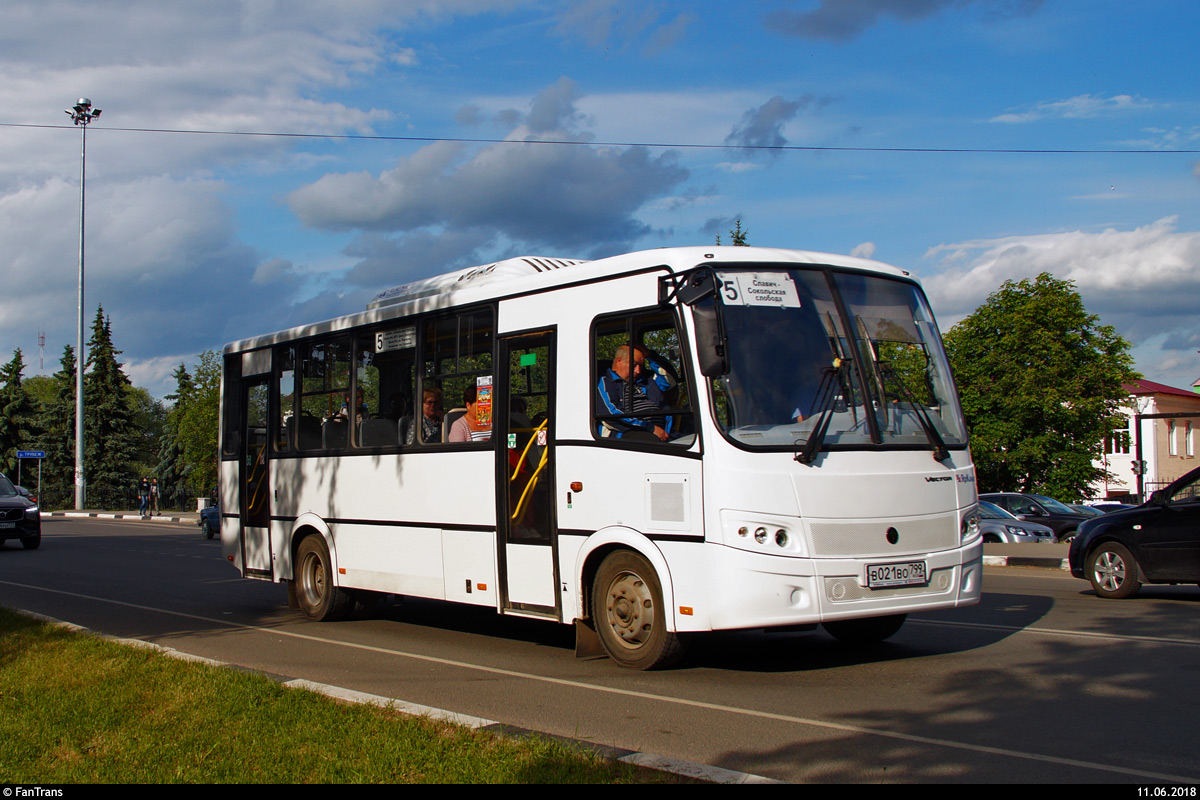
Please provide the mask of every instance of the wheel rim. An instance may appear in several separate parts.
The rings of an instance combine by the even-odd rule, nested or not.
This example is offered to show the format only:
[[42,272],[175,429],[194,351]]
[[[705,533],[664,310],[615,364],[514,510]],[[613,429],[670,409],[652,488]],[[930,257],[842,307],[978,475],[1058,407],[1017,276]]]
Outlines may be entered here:
[[608,623],[622,645],[632,649],[643,647],[651,636],[654,628],[654,603],[650,588],[640,576],[633,572],[625,571],[615,577],[611,583],[607,594],[607,615]]
[[301,573],[302,577],[301,588],[305,598],[311,607],[320,606],[325,593],[325,571],[322,559],[315,553],[308,553],[305,557]]
[[1099,555],[1095,564],[1094,573],[1097,584],[1106,591],[1111,592],[1117,591],[1125,583],[1126,575],[1126,565],[1121,556],[1110,551],[1105,551]]

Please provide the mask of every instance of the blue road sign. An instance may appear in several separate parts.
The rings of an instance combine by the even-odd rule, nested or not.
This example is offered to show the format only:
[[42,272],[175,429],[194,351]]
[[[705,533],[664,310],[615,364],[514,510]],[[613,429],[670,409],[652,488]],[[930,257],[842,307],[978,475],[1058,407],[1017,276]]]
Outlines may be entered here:
[[38,450],[36,451],[17,451],[17,457],[20,458],[43,459],[46,455],[45,451]]

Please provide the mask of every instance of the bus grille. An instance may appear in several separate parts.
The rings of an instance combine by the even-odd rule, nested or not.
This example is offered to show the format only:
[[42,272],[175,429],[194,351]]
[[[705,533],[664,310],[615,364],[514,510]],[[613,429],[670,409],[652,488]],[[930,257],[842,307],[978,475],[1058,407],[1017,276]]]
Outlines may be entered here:
[[824,577],[825,598],[833,603],[848,602],[871,599],[945,593],[953,587],[953,577],[954,567],[933,570],[930,574],[929,582],[925,585],[874,589],[870,589],[860,584],[858,576]]
[[[952,513],[934,517],[908,518],[897,520],[877,520],[866,522],[813,522],[810,526],[814,557],[847,557],[878,556],[886,558],[899,555],[923,553],[951,549],[960,545],[957,516]],[[895,545],[888,541],[888,530],[895,530]]]

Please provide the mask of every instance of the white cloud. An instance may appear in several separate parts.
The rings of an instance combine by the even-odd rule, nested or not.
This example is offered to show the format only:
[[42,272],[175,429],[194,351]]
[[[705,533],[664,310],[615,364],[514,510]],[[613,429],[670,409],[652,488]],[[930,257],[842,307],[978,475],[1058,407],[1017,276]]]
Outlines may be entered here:
[[991,122],[1012,123],[1025,123],[1047,118],[1082,119],[1133,111],[1147,110],[1153,108],[1154,104],[1142,98],[1124,94],[1105,97],[1088,94],[1084,94],[1061,100],[1038,103],[1026,111],[1005,113],[992,118]]
[[850,251],[850,256],[868,259],[872,258],[876,250],[876,246],[874,242],[867,241],[857,245]]
[[[1200,370],[1200,361],[1195,352],[1200,336],[1200,322],[1195,311],[1200,305],[1200,231],[1176,231],[1176,217],[1169,217],[1132,230],[1107,229],[1100,232],[1074,231],[962,242],[932,247],[926,255],[936,262],[939,272],[923,281],[944,330],[965,317],[1005,282],[1033,278],[1044,272],[1075,283],[1089,312],[1099,316],[1102,323],[1111,325],[1135,346],[1135,357],[1148,378],[1186,387]],[[1174,372],[1157,372],[1172,363]]]

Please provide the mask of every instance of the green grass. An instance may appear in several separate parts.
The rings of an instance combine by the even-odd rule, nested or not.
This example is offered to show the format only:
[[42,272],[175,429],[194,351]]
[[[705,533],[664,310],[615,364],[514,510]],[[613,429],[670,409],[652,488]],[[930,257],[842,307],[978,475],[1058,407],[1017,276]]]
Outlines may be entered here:
[[176,660],[151,651],[70,632],[0,609],[0,783],[221,783],[425,783],[593,783],[666,781],[671,777],[611,762],[550,739],[513,739],[366,706],[344,704],[311,692],[286,688],[263,676]]

